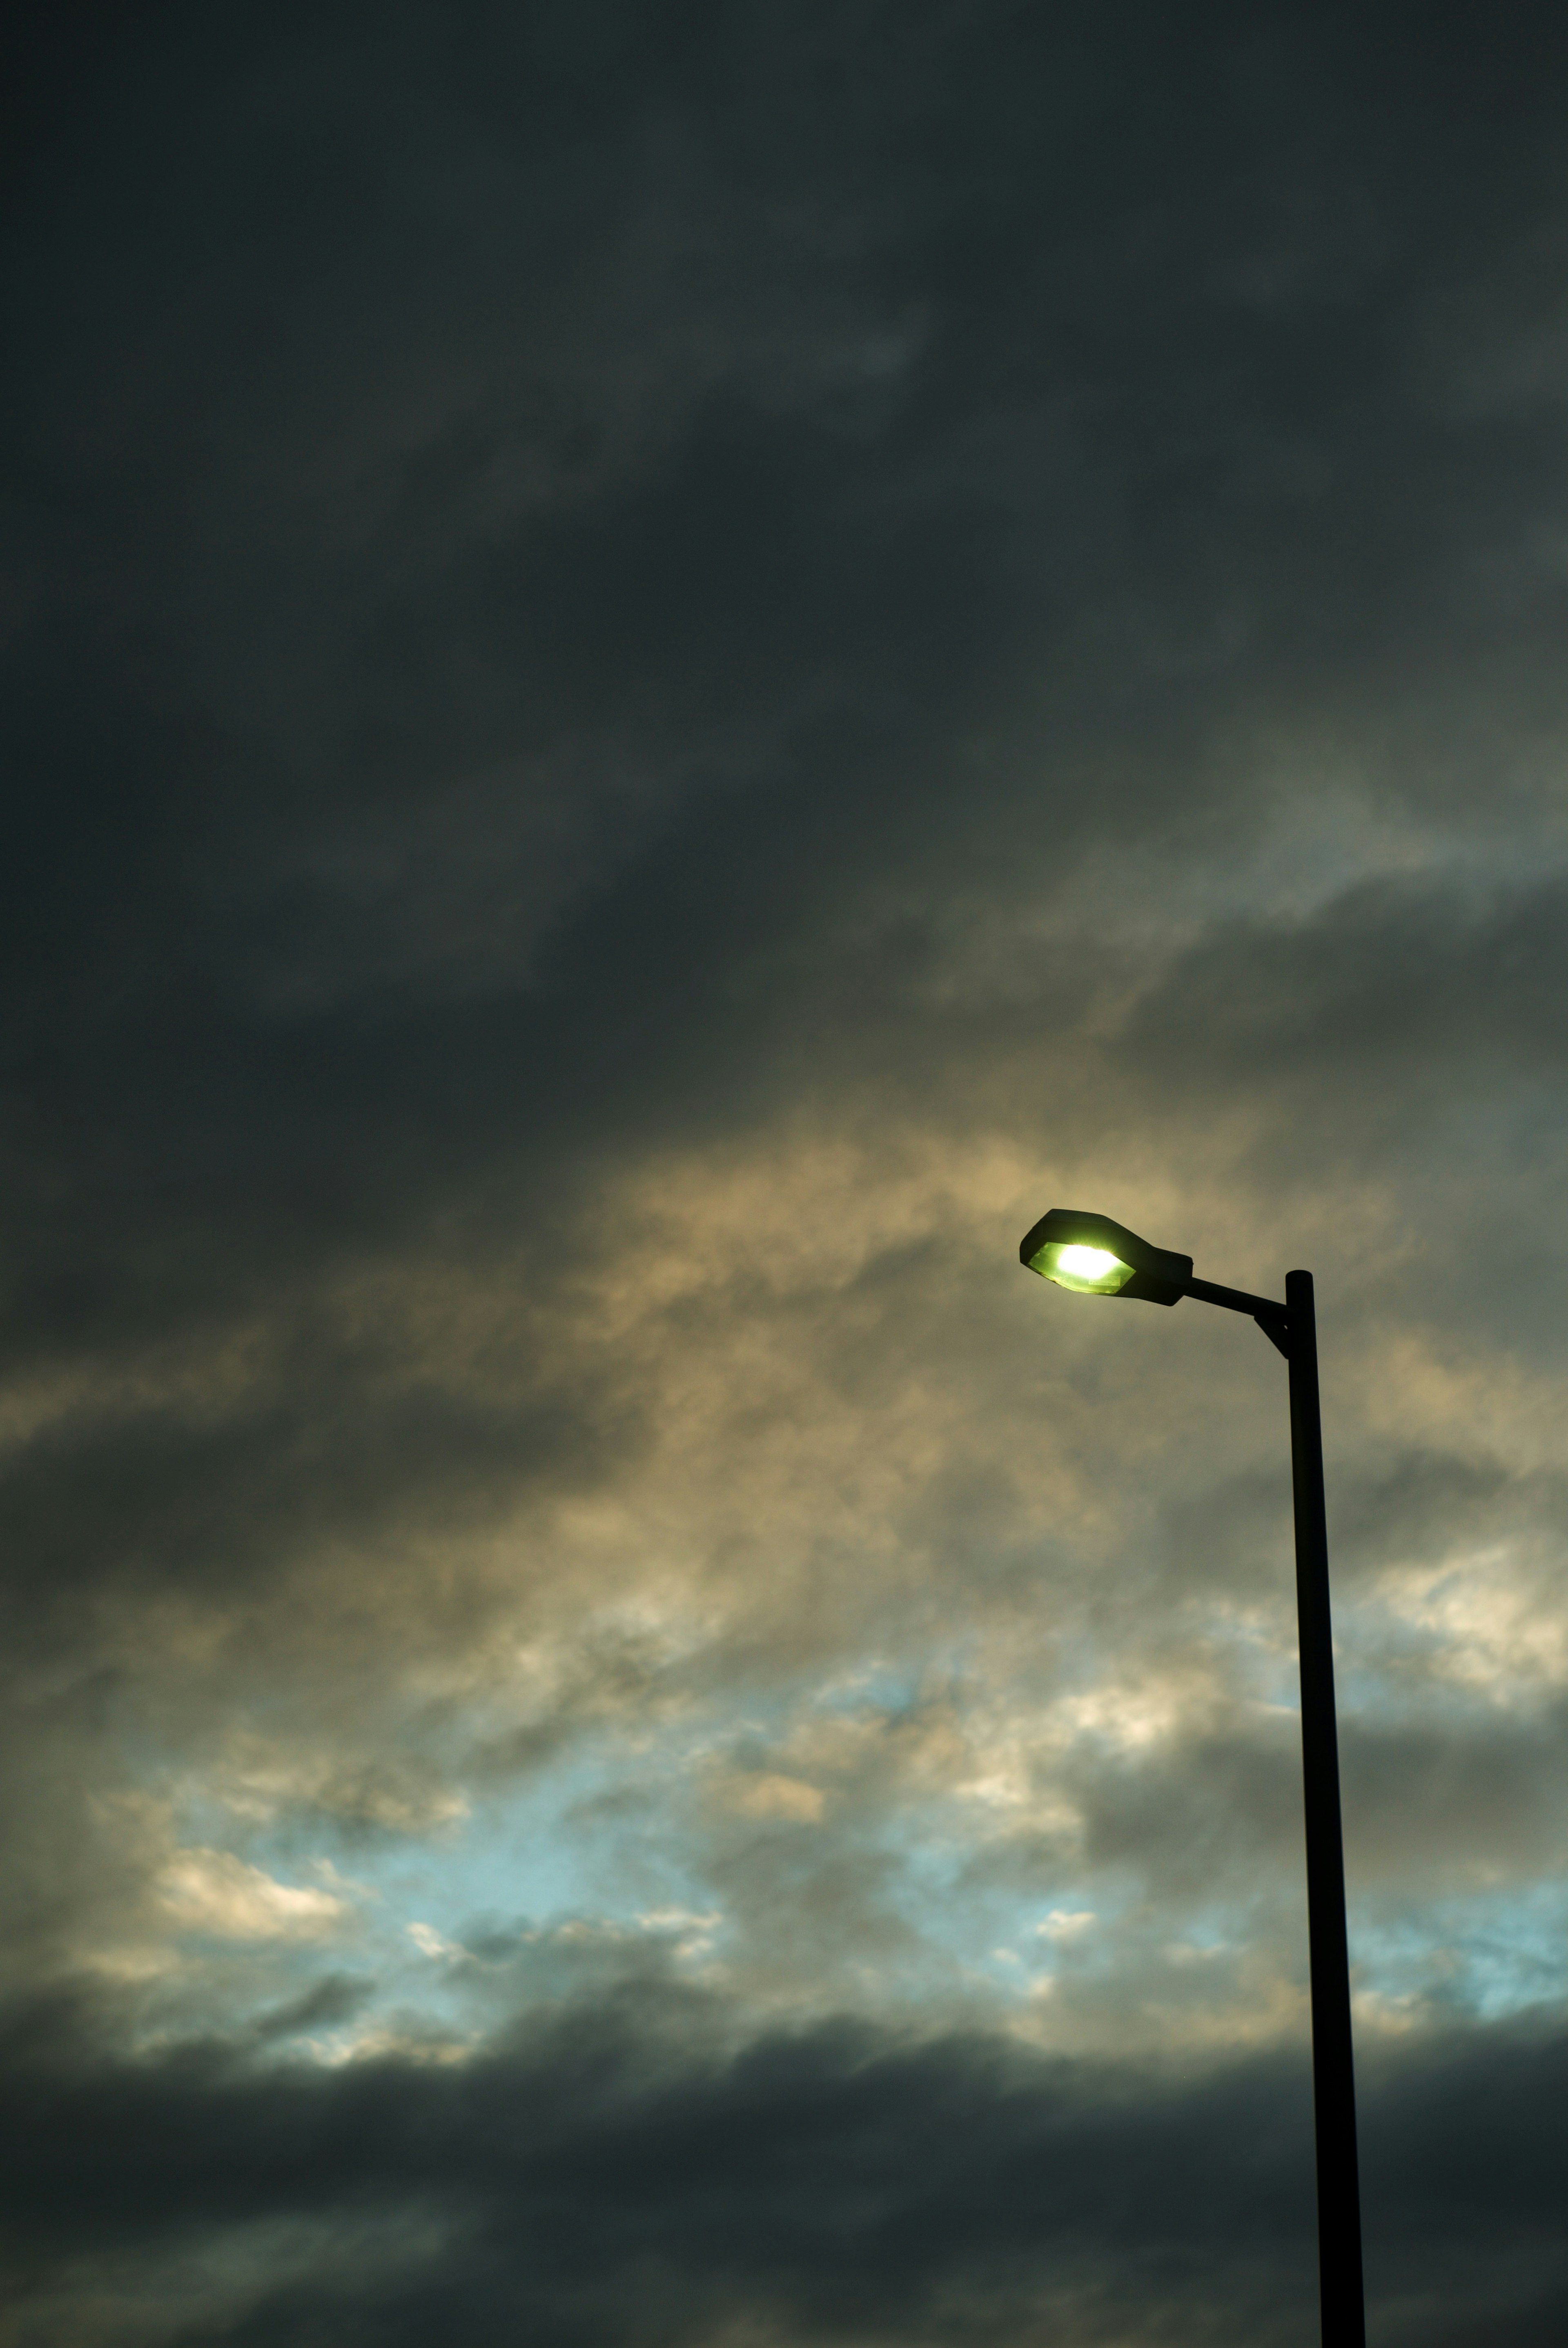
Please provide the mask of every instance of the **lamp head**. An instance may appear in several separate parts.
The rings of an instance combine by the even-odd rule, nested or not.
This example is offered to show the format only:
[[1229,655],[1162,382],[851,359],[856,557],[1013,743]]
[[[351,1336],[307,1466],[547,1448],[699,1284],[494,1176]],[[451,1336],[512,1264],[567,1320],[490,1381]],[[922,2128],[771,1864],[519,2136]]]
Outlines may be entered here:
[[1193,1272],[1193,1258],[1154,1247],[1109,1218],[1086,1211],[1052,1209],[1032,1228],[1020,1244],[1020,1262],[1041,1276],[1076,1293],[1123,1296],[1172,1306],[1184,1292]]

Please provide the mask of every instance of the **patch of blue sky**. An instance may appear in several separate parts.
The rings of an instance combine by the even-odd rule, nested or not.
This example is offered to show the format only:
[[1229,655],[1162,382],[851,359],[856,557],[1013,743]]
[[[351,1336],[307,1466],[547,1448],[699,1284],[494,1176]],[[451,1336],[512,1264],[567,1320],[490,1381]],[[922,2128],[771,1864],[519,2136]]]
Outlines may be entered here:
[[1181,1921],[1180,1946],[1198,1953],[1209,1956],[1237,1948],[1247,1936],[1249,1918],[1247,1910],[1239,1904],[1214,1903],[1186,1914]]
[[895,1856],[898,1866],[886,1890],[896,1910],[938,1957],[958,1968],[1004,1966],[1009,1980],[1016,1971],[1027,1980],[1055,1968],[1061,1945],[1081,1929],[1079,1920],[1092,1916],[1096,1929],[1123,1915],[1138,1897],[1138,1887],[1126,1870],[1109,1870],[1092,1883],[1067,1872],[1029,1884],[976,1881],[972,1809],[953,1801],[940,1800],[898,1811],[881,1823],[877,1849]]
[[1351,1916],[1351,1957],[1358,1988],[1395,2002],[1421,2000],[1489,2023],[1568,1997],[1568,1881],[1554,1879],[1521,1889],[1426,1904],[1389,1917]]
[[[380,1838],[356,1856],[352,1874],[330,1879],[354,1911],[351,1926],[330,1941],[270,1950],[264,1986],[245,2003],[274,2010],[328,1974],[350,1973],[369,1993],[345,2024],[292,2034],[271,2050],[281,2059],[308,2048],[321,2060],[336,2060],[384,2034],[461,2041],[518,2003],[569,1995],[601,1971],[615,1972],[641,1958],[686,1966],[708,1953],[723,1922],[706,1887],[671,1848],[642,1853],[636,1873],[618,1869],[615,1832],[594,1820],[595,1805],[614,1802],[624,1783],[624,1756],[591,1754],[476,1803],[468,1816],[434,1837]],[[266,1866],[282,1881],[321,1884],[324,1876],[290,1843],[287,1864],[266,1850],[264,1836],[249,1843],[250,1863]]]
[[392,1910],[456,1940],[475,1918],[505,1919],[537,1928],[587,1915],[628,1926],[651,1910],[702,1905],[702,1886],[678,1858],[673,1836],[641,1832],[650,1797],[683,1772],[685,1738],[641,1750],[630,1785],[625,1752],[608,1741],[579,1751],[562,1763],[479,1797],[455,1831],[379,1853],[364,1871]]
[[[543,1934],[584,1917],[637,1932],[650,1911],[703,1911],[710,1904],[702,1882],[681,1860],[678,1837],[638,1831],[690,1764],[690,1737],[665,1736],[636,1753],[634,1770],[621,1741],[602,1734],[581,1743],[548,1766],[471,1795],[467,1809],[424,1829],[351,1835],[332,1817],[292,1809],[261,1820],[240,1815],[196,1782],[181,1787],[176,1815],[177,1839],[183,1845],[226,1849],[285,1886],[331,1890],[352,1913],[354,1921],[332,1945],[274,1952],[273,1971],[303,1980],[323,1971],[368,1964],[387,1985],[408,1965],[431,1992],[440,1975],[419,1941],[460,1951],[465,1933],[477,1928]],[[641,1807],[627,1816],[629,1790]]]
[[575,1921],[656,1932],[649,1916],[709,1913],[713,1904],[686,1834],[689,1793],[706,1763],[751,1756],[752,1765],[766,1770],[802,1710],[886,1712],[917,1700],[913,1677],[879,1663],[822,1689],[803,1684],[749,1704],[743,1716],[720,1706],[629,1737],[624,1725],[589,1729],[546,1766],[477,1787],[470,1782],[466,1810],[425,1827],[358,1832],[329,1814],[294,1806],[269,1817],[248,1816],[193,1778],[178,1787],[176,1834],[180,1844],[227,1849],[286,1885],[340,1884],[360,1910],[361,1938],[374,1941],[382,1955],[414,1926],[454,1947],[474,1925],[545,1932]]
[[917,1672],[910,1664],[896,1664],[883,1659],[873,1659],[816,1687],[808,1694],[810,1708],[821,1714],[834,1715],[871,1713],[894,1715],[910,1711],[920,1700],[935,1668],[953,1667],[952,1658],[935,1657]]

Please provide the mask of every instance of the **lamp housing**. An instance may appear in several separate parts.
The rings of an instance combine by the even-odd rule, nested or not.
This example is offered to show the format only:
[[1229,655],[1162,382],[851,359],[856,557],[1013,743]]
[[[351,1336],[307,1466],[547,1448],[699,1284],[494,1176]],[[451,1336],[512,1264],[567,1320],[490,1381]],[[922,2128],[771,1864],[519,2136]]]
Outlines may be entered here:
[[1020,1244],[1020,1256],[1024,1266],[1073,1292],[1119,1296],[1173,1306],[1187,1290],[1194,1268],[1192,1257],[1155,1247],[1108,1217],[1085,1210],[1051,1210],[1032,1227]]

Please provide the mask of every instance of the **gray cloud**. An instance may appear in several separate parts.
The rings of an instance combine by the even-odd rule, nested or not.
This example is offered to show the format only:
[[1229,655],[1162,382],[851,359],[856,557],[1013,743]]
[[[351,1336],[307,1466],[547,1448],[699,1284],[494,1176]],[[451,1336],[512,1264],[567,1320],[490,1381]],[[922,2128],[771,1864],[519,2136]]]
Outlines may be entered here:
[[[1179,2339],[1310,2337],[1309,2104],[1301,2065],[1270,2059],[1158,2082],[1115,2066],[1044,2061],[981,2036],[911,2042],[861,2027],[737,2041],[731,2015],[646,1989],[546,2017],[456,2071],[387,2058],[333,2075],[293,2069],[257,2077],[218,2044],[190,2046],[128,2068],[77,2052],[33,2018],[8,2061],[13,2222],[23,2230],[36,2305],[47,2309],[61,2273],[111,2271],[132,2244],[154,2281],[138,2337],[290,2342],[319,2333],[422,2341],[456,2319],[477,2342],[527,2329],[548,2339],[710,2337],[747,2323],[792,2338],[1013,2336],[1020,2324],[1087,2343],[1152,2326]],[[1462,2036],[1375,2072],[1366,2101],[1370,2268],[1388,2339],[1468,2341],[1476,2308],[1491,2307],[1520,2340],[1547,2339],[1564,2289],[1552,2181],[1563,2049],[1555,2035],[1515,2034],[1477,2044]],[[264,2227],[285,2247],[286,2280],[251,2268],[245,2238]],[[390,2249],[379,2283],[364,2270],[363,2246],[381,2228]]]

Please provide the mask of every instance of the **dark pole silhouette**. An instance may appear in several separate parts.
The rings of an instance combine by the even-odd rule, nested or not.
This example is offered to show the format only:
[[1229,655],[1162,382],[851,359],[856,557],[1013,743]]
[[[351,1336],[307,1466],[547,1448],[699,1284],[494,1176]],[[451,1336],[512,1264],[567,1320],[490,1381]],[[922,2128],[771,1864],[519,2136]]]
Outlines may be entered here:
[[1286,1337],[1288,1361],[1300,1667],[1322,2336],[1327,2348],[1364,2348],[1365,2332],[1351,2019],[1321,1428],[1312,1276],[1303,1270],[1286,1274]]
[[1056,1209],[1035,1225],[1020,1247],[1023,1264],[1069,1290],[1173,1305],[1185,1296],[1250,1315],[1288,1363],[1301,1698],[1322,2348],[1366,2348],[1350,1998],[1320,1412],[1312,1276],[1303,1270],[1287,1273],[1284,1304],[1194,1278],[1191,1257],[1154,1248],[1107,1217]]

